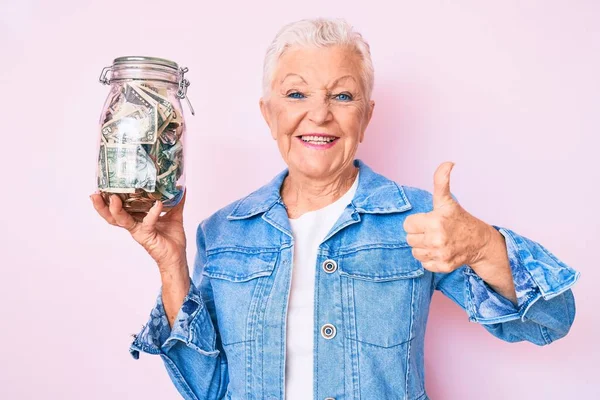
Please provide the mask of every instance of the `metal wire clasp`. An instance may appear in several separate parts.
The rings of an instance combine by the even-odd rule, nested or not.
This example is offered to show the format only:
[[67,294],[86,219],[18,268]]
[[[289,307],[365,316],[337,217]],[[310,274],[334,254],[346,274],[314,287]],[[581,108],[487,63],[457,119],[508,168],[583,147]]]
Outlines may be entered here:
[[183,76],[190,70],[186,67],[179,67],[179,79],[177,95],[180,99],[185,99],[190,109],[192,115],[196,115],[190,101],[187,95],[187,89],[190,85],[190,82]]
[[101,72],[101,74],[99,78],[99,82],[105,85],[109,85],[110,84],[110,80],[107,75],[108,75],[109,72],[112,72],[112,66],[108,66],[110,67],[104,67]]

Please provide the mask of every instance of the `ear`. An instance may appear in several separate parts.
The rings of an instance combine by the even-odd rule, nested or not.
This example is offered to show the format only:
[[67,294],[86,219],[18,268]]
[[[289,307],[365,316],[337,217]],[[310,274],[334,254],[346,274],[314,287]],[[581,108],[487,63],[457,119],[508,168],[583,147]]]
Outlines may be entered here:
[[369,104],[368,117],[367,123],[369,123],[372,117],[375,105],[375,101],[374,100],[370,100]]
[[270,106],[268,101],[261,97],[259,100],[259,105],[263,118],[267,124],[271,132],[271,136],[275,139],[276,139],[271,126],[270,111]]
[[375,101],[370,99],[367,112],[367,120],[363,130],[360,136],[359,143],[362,143],[366,129],[372,117],[375,105]]

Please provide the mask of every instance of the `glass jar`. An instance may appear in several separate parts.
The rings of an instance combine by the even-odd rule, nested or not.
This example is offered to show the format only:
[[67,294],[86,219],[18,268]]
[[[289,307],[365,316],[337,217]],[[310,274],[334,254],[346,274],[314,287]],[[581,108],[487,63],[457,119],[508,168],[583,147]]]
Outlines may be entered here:
[[[114,60],[112,66],[103,69],[99,79],[101,83],[111,86],[100,117],[100,135],[97,143],[98,159],[96,175],[97,188],[107,205],[111,195],[116,194],[121,198],[124,209],[129,212],[147,213],[157,199],[162,202],[164,211],[170,210],[180,202],[185,189],[185,172],[184,167],[186,126],[180,100],[186,98],[187,88],[190,83],[184,76],[188,69],[179,67],[175,62],[155,57],[119,57]],[[193,116],[194,111],[187,100]]]

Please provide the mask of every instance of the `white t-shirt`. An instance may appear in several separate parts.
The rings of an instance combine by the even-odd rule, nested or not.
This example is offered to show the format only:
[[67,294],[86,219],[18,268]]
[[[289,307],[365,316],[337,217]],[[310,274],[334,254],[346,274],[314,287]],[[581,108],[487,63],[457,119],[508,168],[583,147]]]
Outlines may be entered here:
[[352,186],[342,197],[333,203],[315,211],[307,212],[295,219],[289,219],[294,239],[294,259],[293,263],[291,288],[288,307],[286,335],[286,359],[285,396],[286,400],[304,400],[313,398],[313,358],[314,314],[314,290],[318,247],[340,216],[345,208],[351,201],[356,191],[358,180],[358,174]]

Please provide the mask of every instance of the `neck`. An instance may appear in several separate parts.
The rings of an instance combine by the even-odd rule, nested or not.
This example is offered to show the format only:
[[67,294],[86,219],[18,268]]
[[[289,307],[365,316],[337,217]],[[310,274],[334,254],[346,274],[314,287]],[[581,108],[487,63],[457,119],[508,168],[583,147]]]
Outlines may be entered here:
[[358,173],[358,169],[353,164],[338,173],[321,179],[314,179],[295,171],[290,170],[281,187],[281,193],[282,199],[287,209],[289,218],[297,218],[307,212],[320,209],[334,202],[344,195],[350,188],[354,182]]

